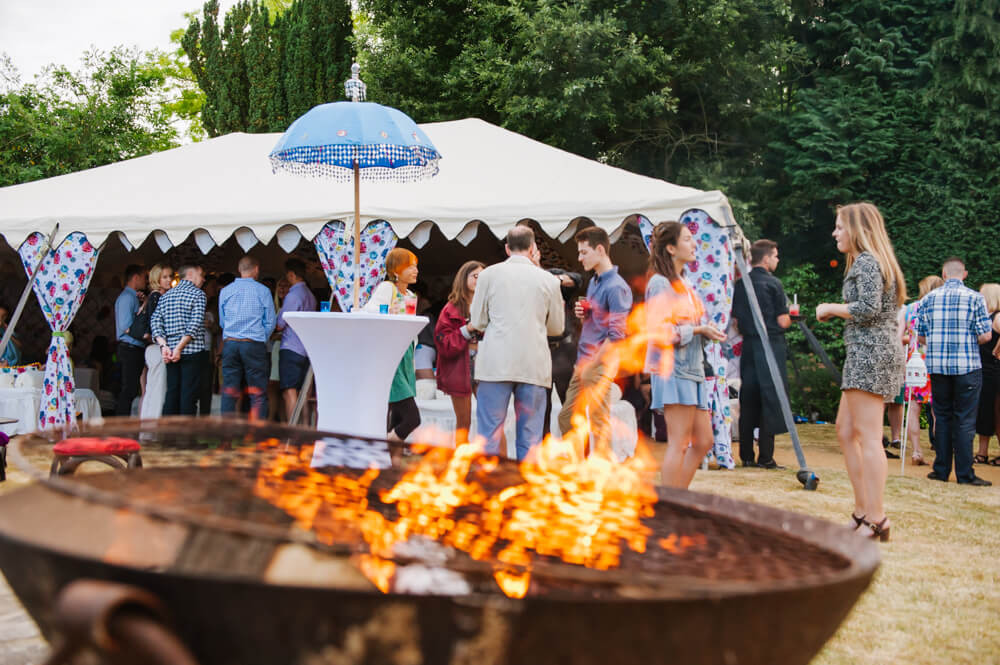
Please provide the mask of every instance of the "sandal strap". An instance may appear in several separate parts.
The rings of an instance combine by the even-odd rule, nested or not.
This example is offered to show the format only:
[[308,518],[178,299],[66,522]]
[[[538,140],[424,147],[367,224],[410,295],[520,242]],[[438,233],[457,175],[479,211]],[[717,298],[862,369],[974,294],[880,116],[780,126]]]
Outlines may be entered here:
[[888,515],[883,520],[877,523],[870,522],[865,519],[865,524],[872,530],[873,534],[877,536],[883,534],[881,533],[885,530],[885,526],[888,521]]
[[867,524],[867,521],[865,519],[866,515],[858,516],[852,512],[851,517],[859,528],[863,524]]

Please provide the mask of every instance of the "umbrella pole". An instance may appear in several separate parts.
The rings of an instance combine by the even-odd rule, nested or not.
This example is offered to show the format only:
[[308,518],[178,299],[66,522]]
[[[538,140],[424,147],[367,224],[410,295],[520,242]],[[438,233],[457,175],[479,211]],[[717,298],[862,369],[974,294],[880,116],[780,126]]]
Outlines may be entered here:
[[356,159],[353,164],[354,178],[354,248],[353,301],[353,310],[356,311],[360,308],[360,288],[359,284],[360,276],[360,189],[359,166]]

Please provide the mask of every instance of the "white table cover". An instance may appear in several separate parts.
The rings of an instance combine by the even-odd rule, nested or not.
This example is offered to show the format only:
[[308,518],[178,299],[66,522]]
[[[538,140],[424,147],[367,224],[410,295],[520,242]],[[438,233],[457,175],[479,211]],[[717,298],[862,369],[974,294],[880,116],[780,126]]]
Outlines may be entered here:
[[[0,426],[0,430],[9,436],[30,433],[37,429],[38,414],[41,402],[42,390],[28,388],[24,389],[0,389],[0,416],[18,419],[18,423]],[[101,418],[101,410],[99,401],[95,393],[91,389],[79,388],[74,391],[76,402],[76,410],[86,422],[97,420]]]

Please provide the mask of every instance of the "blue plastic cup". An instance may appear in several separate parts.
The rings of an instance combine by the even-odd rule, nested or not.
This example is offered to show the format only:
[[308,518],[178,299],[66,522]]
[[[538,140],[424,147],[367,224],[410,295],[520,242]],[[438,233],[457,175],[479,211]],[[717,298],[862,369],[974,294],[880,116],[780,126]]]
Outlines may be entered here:
[[319,303],[320,307],[320,312],[330,312],[331,308],[331,304],[330,301],[322,301]]
[[379,307],[379,313],[382,314],[388,314],[389,312],[389,305],[387,304],[380,304]]

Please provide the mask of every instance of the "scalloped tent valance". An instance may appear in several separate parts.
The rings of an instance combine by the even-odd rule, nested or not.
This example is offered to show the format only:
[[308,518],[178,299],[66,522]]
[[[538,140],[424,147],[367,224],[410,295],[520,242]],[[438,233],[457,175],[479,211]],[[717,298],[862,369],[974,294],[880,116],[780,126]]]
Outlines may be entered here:
[[[280,135],[235,133],[147,156],[63,176],[0,189],[0,232],[11,247],[18,247],[30,233],[61,223],[61,237],[81,230],[98,247],[116,232],[127,245],[138,246],[152,233],[163,250],[184,241],[193,231],[203,252],[235,235],[244,250],[275,237],[287,252],[303,236],[311,240],[329,220],[353,218],[352,184],[272,173],[268,155]],[[386,219],[399,237],[412,237],[417,244],[435,223],[447,238],[467,242],[482,223],[500,238],[521,219],[534,218],[551,238],[561,235],[579,217],[586,217],[612,233],[632,214],[655,220],[677,219],[688,209],[702,209],[721,224],[734,225],[730,204],[720,191],[706,192],[639,175],[565,152],[475,118],[421,125],[442,154],[439,174],[433,179],[410,184],[362,183],[362,223]]]

